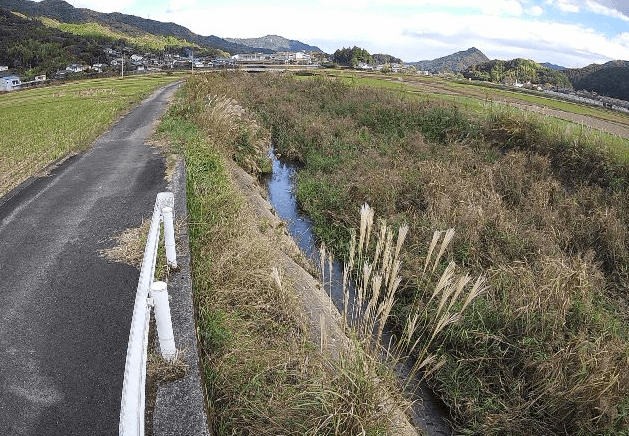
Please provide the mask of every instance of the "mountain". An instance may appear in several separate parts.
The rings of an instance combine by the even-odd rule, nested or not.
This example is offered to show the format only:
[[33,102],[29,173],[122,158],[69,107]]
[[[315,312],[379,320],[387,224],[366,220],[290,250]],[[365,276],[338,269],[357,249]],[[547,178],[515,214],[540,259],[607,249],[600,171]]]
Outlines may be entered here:
[[481,51],[474,47],[467,50],[462,51],[443,57],[429,61],[429,60],[407,63],[410,65],[414,65],[418,70],[425,71],[429,71],[434,73],[447,72],[451,72],[458,73],[464,71],[474,65],[489,61],[489,59]]
[[[0,8],[0,64],[8,67],[13,72],[20,72],[33,69],[32,74],[27,74],[30,77],[43,71],[52,72],[73,62],[86,62],[92,60],[94,40],[68,34],[56,29],[47,28],[38,20],[22,18],[4,8]],[[102,49],[96,55],[102,53]]]
[[226,41],[252,48],[259,49],[265,49],[275,51],[287,51],[291,52],[306,51],[323,52],[318,47],[309,45],[296,40],[292,40],[276,35],[268,35],[258,38],[224,38]]
[[545,63],[541,63],[540,65],[557,71],[562,71],[566,69],[566,67],[561,66],[546,62]]
[[[81,23],[96,22],[111,28],[131,35],[143,32],[165,36],[174,36],[178,38],[183,38],[198,45],[222,50],[232,54],[258,51],[241,44],[231,42],[213,35],[207,36],[198,35],[183,26],[173,23],[165,23],[135,16],[118,13],[102,13],[82,8],[76,8],[62,0],[44,0],[37,2],[26,0],[0,0],[0,7],[34,17],[41,16],[52,18],[63,23]],[[271,49],[258,50],[267,53],[273,53]]]
[[608,62],[604,64],[592,64],[583,68],[573,69],[567,69],[562,71],[568,78],[576,90],[584,90],[619,99],[629,101],[629,61],[616,60]]
[[512,84],[516,82],[525,83],[529,82],[540,85],[550,85],[565,88],[571,87],[569,80],[562,72],[556,71],[530,60],[518,58],[509,61],[493,60],[469,67],[463,74],[465,78],[476,80],[490,81],[496,83],[505,83]]
[[[11,72],[19,74],[23,78],[28,79],[40,74],[45,74],[51,78],[64,76],[66,69],[70,64],[88,65],[101,64],[99,69],[111,72],[116,69],[112,61],[118,66],[120,54],[115,50],[123,50],[132,52],[139,51],[143,54],[152,53],[146,59],[147,64],[142,66],[159,68],[169,66],[165,59],[175,54],[184,55],[192,47],[192,43],[179,39],[146,33],[131,35],[114,31],[104,26],[95,23],[83,24],[71,24],[73,33],[64,30],[69,26],[47,17],[30,18],[24,15],[0,7],[0,65],[7,66]],[[195,51],[206,56],[221,57],[225,54],[215,49],[203,48]],[[128,60],[127,68],[134,69],[135,65]]]

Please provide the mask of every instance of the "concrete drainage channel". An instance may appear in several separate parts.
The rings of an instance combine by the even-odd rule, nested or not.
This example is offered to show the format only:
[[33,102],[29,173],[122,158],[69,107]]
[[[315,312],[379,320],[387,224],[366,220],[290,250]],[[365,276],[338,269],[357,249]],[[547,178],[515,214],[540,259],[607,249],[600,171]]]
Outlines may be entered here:
[[[174,339],[178,357],[187,369],[184,376],[173,381],[158,385],[154,393],[150,431],[153,436],[173,436],[188,435],[209,436],[199,364],[193,302],[190,260],[187,226],[184,219],[184,223],[177,236],[179,241],[176,262],[178,268],[168,278],[168,299]],[[144,401],[132,395],[127,401],[124,392],[121,407],[120,436],[144,436]],[[162,198],[173,198],[174,217],[187,217],[185,182],[186,178],[184,160],[179,158],[174,176],[167,188],[169,192]],[[158,320],[158,337],[162,348],[161,352],[168,357],[172,356],[172,348],[163,341],[168,334],[163,334]],[[129,400],[141,408],[137,417],[126,411],[126,404]],[[146,351],[144,351],[144,364],[146,361]],[[146,322],[142,318],[139,322]],[[125,387],[127,382],[125,373]]]
[[[306,216],[299,212],[294,193],[294,178],[296,171],[295,167],[277,159],[273,149],[269,154],[273,163],[273,171],[267,182],[268,198],[270,203],[280,218],[286,221],[288,230],[306,256],[315,259],[315,264],[319,263],[315,237],[312,230],[313,224]],[[454,434],[446,423],[448,414],[445,408],[425,383],[421,383],[413,396],[414,404],[409,413],[414,426],[424,429],[429,436],[444,436]],[[336,307],[342,312],[342,274],[343,268],[339,261],[335,261],[332,270],[331,289],[328,288],[329,296]],[[408,368],[401,367],[397,369],[401,377],[408,372]],[[330,273],[326,268],[326,275]]]
[[[188,368],[185,377],[157,386],[155,401],[152,413],[151,432],[153,436],[197,435],[202,436],[210,436],[200,374],[192,292],[192,286],[187,228],[184,224],[178,235],[177,271],[168,278],[168,291],[174,336],[177,350],[183,351],[181,356]],[[293,208],[296,212],[296,207],[291,178],[294,170],[275,160],[273,177],[278,185],[269,196],[271,205],[259,195],[261,190],[251,177],[238,168],[232,169],[235,178],[250,202],[263,215],[277,219],[273,214],[268,215],[271,208],[277,210],[280,217],[288,221],[291,235],[300,242],[300,246],[304,249],[304,241],[313,242],[308,220],[300,215],[285,217],[280,209]],[[423,428],[429,436],[451,435],[453,433],[444,422],[444,412],[430,396],[423,395],[418,405],[411,414],[415,425]],[[185,164],[181,158],[177,164],[176,173],[167,189],[174,193],[174,216],[179,217],[187,216],[185,185]],[[317,287],[316,281],[290,261],[290,265],[282,265],[289,272],[293,267],[303,272],[298,275],[304,283],[297,290],[303,289],[301,297],[313,313],[318,310],[315,306],[328,309],[327,297],[319,296],[318,306],[314,300],[317,295],[310,292]],[[330,333],[329,345],[342,343],[342,332]],[[280,194],[280,205],[273,197]],[[312,246],[304,251],[312,252]],[[316,330],[317,322],[311,326]],[[329,322],[330,328],[335,323]]]

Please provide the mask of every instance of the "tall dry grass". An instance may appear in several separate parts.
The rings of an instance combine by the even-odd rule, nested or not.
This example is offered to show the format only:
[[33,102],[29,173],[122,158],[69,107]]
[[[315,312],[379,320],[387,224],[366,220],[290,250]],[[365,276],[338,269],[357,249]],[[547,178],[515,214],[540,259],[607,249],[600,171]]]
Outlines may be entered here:
[[[393,337],[384,342],[383,334],[397,298],[396,293],[404,279],[401,275],[402,263],[401,257],[403,245],[410,228],[406,225],[399,226],[395,237],[395,228],[382,219],[374,226],[375,211],[365,203],[361,208],[358,244],[355,230],[351,231],[349,258],[343,268],[343,314],[342,321],[360,341],[360,346],[371,358],[373,363],[377,365],[383,355],[391,367],[411,360],[410,370],[406,374],[406,391],[411,383],[415,383],[421,371],[423,379],[438,370],[446,361],[431,352],[431,344],[446,327],[461,320],[464,312],[471,302],[486,290],[484,277],[479,275],[473,283],[469,274],[457,275],[455,263],[451,261],[441,274],[436,273],[441,259],[453,239],[455,232],[452,228],[445,231],[435,231],[426,252],[423,269],[419,273],[421,277],[423,298],[418,298],[402,322],[403,329],[398,340]],[[323,243],[320,252],[320,259],[326,259],[326,249]],[[327,254],[328,259],[332,260],[332,254]],[[323,263],[321,271],[326,272]],[[331,264],[328,271],[332,271]]]
[[[432,240],[434,228],[457,228],[457,234],[436,264],[427,266],[435,282],[453,261],[469,275],[484,273],[490,288],[466,306],[466,315],[430,340],[431,334],[421,335],[414,352],[427,348],[443,366],[430,374],[428,381],[449,406],[461,430],[469,434],[613,434],[620,435],[629,428],[628,329],[629,247],[627,236],[629,209],[626,163],[608,152],[605,137],[576,129],[562,129],[541,119],[509,111],[473,118],[445,103],[433,103],[386,91],[354,87],[320,77],[305,81],[282,76],[236,74],[196,79],[233,98],[256,114],[261,125],[270,130],[278,151],[301,164],[297,190],[299,204],[314,219],[317,235],[343,259],[349,259],[351,230],[361,225],[354,211],[367,201],[394,229],[406,222],[409,227],[399,275],[406,278],[399,283],[388,321],[399,338],[403,338],[407,319],[423,327],[428,317],[416,306],[437,313],[450,307],[450,298],[441,303],[444,293],[431,298],[424,274],[426,241]],[[465,302],[458,300],[450,310],[455,315]],[[373,293],[362,296],[362,303],[368,308]],[[381,283],[379,301],[388,295]],[[412,347],[419,337],[404,341]]]
[[[311,341],[303,309],[298,301],[290,279],[277,267],[283,248],[282,229],[265,229],[230,180],[228,168],[238,149],[238,138],[246,128],[254,137],[265,138],[264,131],[235,100],[213,93],[220,91],[209,81],[205,85],[194,82],[183,90],[185,94],[173,106],[163,121],[161,130],[182,149],[186,157],[189,224],[195,304],[197,308],[197,323],[207,400],[214,434],[307,435],[331,434],[338,435],[390,434],[394,431],[390,412],[397,406],[397,402],[383,404],[378,379],[382,384],[386,373],[379,377],[373,366],[366,364],[367,355],[360,353],[335,360],[321,353]],[[260,150],[253,147],[240,163],[255,174],[259,170],[247,160],[255,161]],[[197,92],[202,101],[189,100],[191,92]]]

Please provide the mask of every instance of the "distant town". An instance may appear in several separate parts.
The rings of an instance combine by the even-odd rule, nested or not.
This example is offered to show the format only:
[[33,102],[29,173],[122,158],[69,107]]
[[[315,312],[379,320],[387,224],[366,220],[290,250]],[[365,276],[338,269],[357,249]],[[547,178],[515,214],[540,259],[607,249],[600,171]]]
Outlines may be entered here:
[[[272,53],[253,53],[237,54],[230,57],[194,56],[192,49],[185,54],[163,52],[153,53],[134,53],[132,47],[104,48],[103,61],[92,65],[71,64],[49,76],[42,74],[26,80],[11,72],[7,66],[0,66],[0,92],[8,92],[36,86],[42,86],[50,82],[94,76],[123,74],[137,74],[178,70],[245,69],[256,71],[273,66],[300,66],[304,68],[317,68],[330,65],[330,58],[322,52],[292,52],[284,51]],[[515,83],[502,83],[510,87],[541,91],[553,96],[607,108],[618,110],[629,113],[629,102],[609,97],[599,95],[595,92],[543,87],[530,83],[519,83],[516,79]],[[372,71],[386,73],[399,73],[424,76],[437,76],[452,77],[453,75],[418,70],[415,66],[402,63],[393,63],[387,64],[359,62],[352,69],[360,71]]]
[[[244,65],[254,64],[262,66],[267,65],[297,65],[309,68],[317,68],[329,62],[328,56],[320,52],[293,52],[283,51],[272,53],[253,53],[237,54],[230,57],[195,56],[191,49],[187,55],[166,52],[150,53],[136,53],[129,47],[122,48],[106,48],[103,52],[103,61],[92,65],[76,64],[70,64],[51,75],[40,75],[28,80],[10,72],[7,66],[0,66],[0,91],[12,91],[40,85],[47,81],[52,81],[99,75],[148,73],[173,70],[196,69],[238,68]],[[370,70],[392,72],[406,71],[410,68],[402,64],[382,65],[373,65],[360,62],[355,69],[366,71]]]

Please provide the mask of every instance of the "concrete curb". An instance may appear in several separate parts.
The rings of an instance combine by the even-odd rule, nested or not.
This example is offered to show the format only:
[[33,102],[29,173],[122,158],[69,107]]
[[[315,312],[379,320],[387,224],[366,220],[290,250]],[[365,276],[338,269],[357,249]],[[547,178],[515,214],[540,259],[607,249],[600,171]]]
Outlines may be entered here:
[[[153,414],[153,436],[160,436],[210,436],[209,432],[200,372],[192,291],[191,266],[187,222],[187,218],[176,234],[178,241],[177,252],[178,271],[170,276],[168,283],[169,300],[176,348],[184,351],[183,359],[188,363],[189,369],[185,378],[158,386],[155,408]],[[177,163],[176,172],[167,189],[173,193],[175,198],[175,222],[187,217],[186,192],[186,171],[184,159],[180,158]]]

